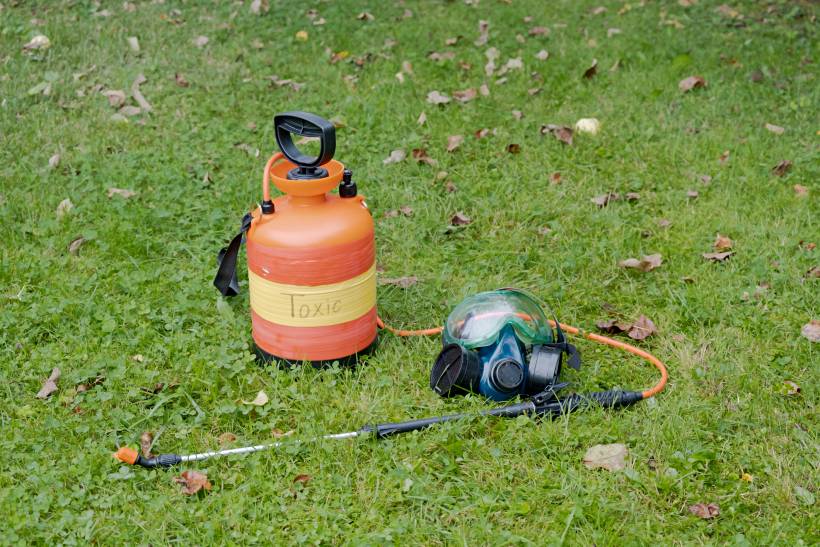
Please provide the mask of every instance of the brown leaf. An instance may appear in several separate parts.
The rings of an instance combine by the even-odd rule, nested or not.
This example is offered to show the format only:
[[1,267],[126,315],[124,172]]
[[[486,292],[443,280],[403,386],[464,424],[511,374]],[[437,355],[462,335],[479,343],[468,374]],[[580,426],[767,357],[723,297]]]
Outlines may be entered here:
[[820,320],[811,320],[810,322],[804,325],[801,329],[801,335],[807,339],[812,342],[820,342]]
[[479,37],[475,40],[474,44],[479,47],[486,45],[489,37],[489,21],[483,20],[479,20]]
[[512,154],[516,154],[520,153],[520,145],[516,143],[511,143],[507,145],[506,150],[507,152]]
[[420,125],[424,125],[426,122],[427,118],[425,112],[421,112],[417,120],[417,123]]
[[286,432],[282,432],[279,428],[274,428],[271,432],[273,438],[278,439],[286,437],[294,434],[294,430],[290,430]]
[[624,444],[616,443],[617,444],[596,445],[589,448],[584,455],[583,462],[588,469],[602,468],[611,471],[621,470],[625,468],[625,458],[628,454],[627,448]]
[[703,503],[698,503],[688,507],[690,513],[702,519],[712,519],[720,514],[720,510],[718,505],[714,503],[705,504]]
[[632,327],[632,323],[627,322],[614,319],[596,322],[596,327],[603,332],[611,334],[616,334],[629,331]]
[[616,201],[620,199],[620,195],[618,193],[610,192],[605,194],[599,195],[592,198],[590,200],[600,208],[607,206],[611,202]]
[[122,106],[125,102],[126,98],[125,92],[122,90],[106,90],[101,92],[108,100],[110,106],[114,108],[118,108]]
[[733,241],[729,238],[727,236],[723,236],[718,233],[714,242],[713,247],[716,251],[723,251],[730,250],[733,246]]
[[548,36],[550,32],[549,28],[541,26],[537,26],[532,28],[527,32],[531,36]]
[[725,252],[703,253],[702,256],[705,259],[710,260],[716,262],[721,262],[725,260],[731,256],[735,251],[727,251]]
[[299,474],[293,479],[293,483],[300,483],[304,485],[307,485],[312,479],[311,475],[305,474]]
[[424,163],[431,166],[436,166],[438,162],[434,159],[428,156],[426,149],[422,148],[417,148],[412,150],[412,155],[415,160],[420,163]]
[[690,199],[697,199],[699,196],[699,192],[694,190],[688,190],[687,193],[687,197]]
[[445,185],[445,189],[448,193],[452,193],[456,191],[458,189],[457,188],[451,181],[447,181]]
[[58,219],[63,217],[63,216],[74,208],[73,204],[69,198],[66,198],[59,203],[55,211],[56,215]]
[[364,11],[356,15],[356,19],[364,21],[371,21],[375,19],[375,18],[371,13]]
[[782,385],[781,392],[782,393],[787,396],[793,396],[797,395],[801,392],[801,388],[796,382],[789,380],[784,380]]
[[381,285],[390,285],[399,287],[403,289],[406,289],[416,284],[417,284],[418,280],[417,276],[405,276],[397,278],[378,278],[378,283]]
[[777,135],[781,135],[785,132],[785,128],[784,128],[780,126],[768,123],[765,123],[765,128],[769,131],[776,134]]
[[107,195],[109,199],[116,195],[121,197],[125,199],[128,199],[132,197],[137,195],[137,193],[131,190],[111,187],[107,191]]
[[189,83],[182,74],[177,72],[176,74],[175,72],[175,83],[180,87],[189,87]]
[[790,160],[782,160],[772,169],[772,173],[776,176],[782,177],[787,174],[790,169],[791,169],[793,164]]
[[657,332],[657,330],[653,322],[644,315],[640,315],[636,321],[632,325],[627,335],[634,340],[642,340]]
[[152,458],[153,456],[151,450],[153,443],[154,438],[152,433],[150,431],[146,431],[141,434],[140,439],[140,449],[141,453],[144,458]]
[[483,84],[479,87],[479,91],[480,95],[485,97],[490,95],[490,91],[487,85]]
[[268,12],[270,8],[268,0],[252,0],[250,7],[250,12],[255,15],[260,15]]
[[548,59],[549,55],[548,51],[542,49],[534,55],[539,60],[543,61]]
[[434,61],[440,61],[451,60],[455,58],[456,54],[454,51],[447,51],[442,53],[440,52],[433,52],[428,55],[428,58]]
[[718,163],[722,165],[726,163],[729,159],[730,155],[730,151],[729,150],[725,150],[719,157],[718,159]]
[[472,219],[462,212],[457,212],[451,219],[450,223],[454,226],[468,225],[472,223]]
[[60,368],[54,367],[48,379],[46,379],[41,388],[36,395],[36,397],[42,399],[46,399],[53,393],[58,389],[56,382],[59,380],[61,373]]
[[463,135],[449,135],[446,148],[447,152],[453,152],[463,143],[464,139]]
[[684,79],[679,82],[679,89],[683,92],[688,92],[693,89],[706,87],[706,83],[705,79],[699,76],[691,76]]
[[86,240],[84,237],[81,236],[74,239],[69,243],[68,248],[68,252],[72,255],[76,255],[79,253],[80,247],[84,244]]
[[444,104],[449,103],[451,99],[447,95],[443,94],[436,90],[427,93],[427,102],[436,105]]
[[808,278],[820,278],[820,266],[814,266],[806,272],[805,277]]
[[474,133],[474,135],[476,139],[480,139],[486,137],[490,132],[489,128],[482,128]]
[[206,474],[195,471],[183,471],[180,477],[175,477],[174,482],[183,485],[182,493],[186,495],[192,495],[202,490],[210,491],[212,486],[208,479]]
[[584,71],[583,76],[584,79],[590,79],[594,77],[597,73],[597,67],[598,61],[594,58],[589,68]]
[[512,110],[511,113],[515,120],[521,120],[523,117],[523,112],[519,110]]
[[445,45],[450,46],[456,45],[461,37],[462,36],[459,36],[455,37],[445,38]]
[[553,135],[558,140],[567,145],[572,145],[573,139],[573,128],[566,126],[562,126],[551,124],[541,125],[540,132],[543,136],[548,133]]
[[388,157],[383,160],[383,164],[387,165],[403,161],[406,157],[406,152],[402,149],[392,150]]
[[55,154],[50,157],[48,161],[48,165],[50,169],[54,169],[59,165],[61,157],[60,154]]
[[625,194],[625,196],[626,200],[631,202],[638,201],[640,198],[640,193],[634,192],[629,192]]
[[549,177],[549,180],[552,185],[560,184],[562,177],[561,173],[559,172],[553,172]]
[[130,105],[126,105],[121,108],[118,112],[121,116],[128,117],[132,117],[138,115],[142,112],[141,108],[136,106]]
[[237,436],[230,432],[226,432],[219,435],[217,439],[219,444],[222,445],[233,443],[237,440]]
[[209,38],[203,35],[200,35],[193,39],[192,42],[197,48],[202,48],[209,43]]
[[799,184],[795,184],[793,187],[794,192],[797,197],[805,197],[807,196],[809,191],[808,187]]
[[499,57],[500,53],[495,47],[491,47],[486,50],[485,55],[487,57],[488,61],[484,68],[485,68],[485,74],[488,76],[492,76],[496,68],[495,64],[495,60]]
[[658,226],[662,228],[668,228],[672,223],[670,220],[666,219],[662,219],[658,220]]
[[478,94],[477,90],[473,88],[469,88],[467,89],[453,92],[453,97],[458,101],[464,103],[468,102],[476,98]]
[[629,258],[618,263],[619,266],[623,268],[631,268],[638,269],[644,272],[648,272],[658,267],[662,264],[662,256],[659,254],[654,254],[650,255],[646,255],[640,260],[633,258]]

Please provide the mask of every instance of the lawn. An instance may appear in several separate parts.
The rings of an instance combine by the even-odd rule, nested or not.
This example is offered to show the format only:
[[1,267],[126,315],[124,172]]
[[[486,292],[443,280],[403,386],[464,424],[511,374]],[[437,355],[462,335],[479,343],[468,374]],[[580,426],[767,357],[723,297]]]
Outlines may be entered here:
[[[580,1],[296,2],[120,2],[10,0],[0,7],[0,527],[0,544],[197,544],[228,543],[596,545],[675,544],[794,545],[818,542],[818,346],[809,340],[818,309],[818,136],[817,5],[807,1]],[[351,168],[373,214],[383,278],[417,277],[411,286],[380,285],[378,311],[391,324],[412,329],[440,325],[459,300],[478,291],[511,285],[525,287],[550,303],[562,321],[593,331],[601,320],[651,318],[658,332],[636,344],[668,362],[671,382],[658,397],[623,411],[594,410],[551,421],[475,419],[383,441],[366,439],[297,444],[272,452],[153,471],[122,466],[110,457],[119,445],[137,446],[144,431],[154,434],[154,452],[188,453],[272,441],[278,430],[297,440],[378,422],[489,408],[479,396],[442,400],[426,384],[440,339],[381,336],[378,350],[356,369],[262,366],[253,359],[245,272],[240,296],[226,301],[211,285],[217,251],[233,235],[243,214],[261,200],[261,168],[275,148],[272,116],[287,109],[312,111],[337,123],[337,158]],[[648,387],[657,379],[655,369],[628,355],[580,340],[585,366],[568,375],[577,390]],[[582,461],[589,446],[622,442],[629,450],[624,471],[587,470]],[[186,469],[207,473],[213,490],[186,497],[173,479]],[[572,126],[582,117],[600,120],[598,134],[576,132],[569,146],[541,126]],[[660,253],[663,263],[649,272],[619,267],[619,261]],[[54,367],[61,369],[56,391],[44,399],[35,397]],[[704,520],[689,511],[694,504],[716,504],[720,514]],[[710,260],[718,234],[732,240],[723,260]],[[706,84],[684,92],[678,82],[699,75]],[[262,389],[270,399],[264,406],[245,405]],[[427,101],[432,90],[452,98],[440,106]],[[490,47],[498,52],[492,76],[486,68]],[[452,135],[465,137],[457,149],[446,151]],[[452,227],[457,212],[472,222]],[[406,159],[383,163],[397,149]]]

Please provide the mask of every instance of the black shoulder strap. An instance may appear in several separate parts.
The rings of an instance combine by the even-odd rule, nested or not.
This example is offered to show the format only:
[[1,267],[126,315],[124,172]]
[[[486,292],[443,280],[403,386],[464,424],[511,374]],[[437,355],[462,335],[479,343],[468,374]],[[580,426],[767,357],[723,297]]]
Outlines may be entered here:
[[227,246],[220,250],[217,257],[218,269],[215,277],[213,283],[223,296],[236,296],[240,291],[236,274],[236,268],[238,255],[245,233],[249,230],[252,220],[252,214],[248,213],[243,217],[240,230]]

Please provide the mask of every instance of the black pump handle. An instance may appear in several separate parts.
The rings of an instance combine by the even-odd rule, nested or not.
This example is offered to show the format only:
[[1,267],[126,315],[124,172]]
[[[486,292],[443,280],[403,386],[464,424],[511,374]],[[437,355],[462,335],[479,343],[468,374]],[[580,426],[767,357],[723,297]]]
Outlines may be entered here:
[[[335,127],[330,121],[311,113],[296,111],[277,114],[274,118],[275,133],[278,146],[286,158],[300,167],[307,168],[314,168],[329,162],[335,153]],[[293,141],[291,134],[308,137],[318,137],[320,141],[320,150],[319,155],[314,157],[302,154]]]

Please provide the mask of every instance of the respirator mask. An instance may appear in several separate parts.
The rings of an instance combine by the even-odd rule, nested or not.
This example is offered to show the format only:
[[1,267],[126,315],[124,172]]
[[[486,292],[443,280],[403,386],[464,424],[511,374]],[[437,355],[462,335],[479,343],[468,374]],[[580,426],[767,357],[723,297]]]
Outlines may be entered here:
[[476,294],[461,302],[449,315],[443,331],[443,348],[436,360],[431,372],[430,387],[442,397],[468,393],[477,393],[497,401],[507,400],[519,395],[531,396],[547,391],[556,391],[567,385],[559,382],[563,355],[567,353],[568,365],[576,369],[580,369],[580,356],[576,348],[567,342],[557,320],[553,330],[541,305],[534,297],[518,289],[507,288]]

